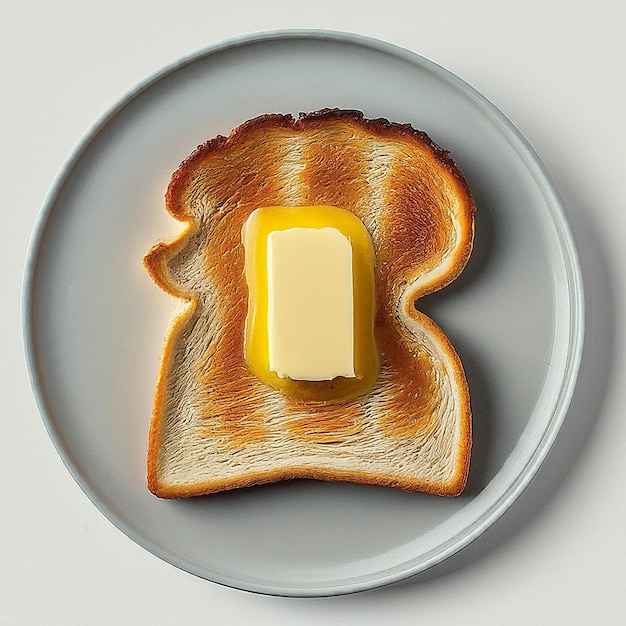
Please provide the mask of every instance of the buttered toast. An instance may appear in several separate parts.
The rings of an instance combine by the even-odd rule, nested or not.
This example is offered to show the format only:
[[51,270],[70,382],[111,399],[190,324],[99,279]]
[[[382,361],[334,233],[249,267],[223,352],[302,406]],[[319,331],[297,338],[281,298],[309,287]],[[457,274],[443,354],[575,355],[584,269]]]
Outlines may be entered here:
[[[242,124],[227,137],[217,136],[197,148],[174,172],[166,194],[166,210],[188,226],[175,241],[157,244],[143,259],[153,281],[185,305],[169,326],[157,382],[149,438],[147,464],[149,489],[159,497],[185,497],[293,478],[308,478],[376,484],[448,496],[460,494],[467,480],[472,436],[469,392],[460,359],[440,328],[419,311],[419,298],[452,282],[464,268],[472,249],[475,208],[468,186],[452,160],[421,131],[382,119],[366,120],[360,112],[334,109],[299,115],[265,115]],[[252,372],[244,356],[248,296],[242,228],[254,210],[261,207],[327,206],[343,208],[359,218],[370,236],[375,256],[375,337],[380,365],[375,382],[364,394],[337,402],[308,402],[276,392]]]

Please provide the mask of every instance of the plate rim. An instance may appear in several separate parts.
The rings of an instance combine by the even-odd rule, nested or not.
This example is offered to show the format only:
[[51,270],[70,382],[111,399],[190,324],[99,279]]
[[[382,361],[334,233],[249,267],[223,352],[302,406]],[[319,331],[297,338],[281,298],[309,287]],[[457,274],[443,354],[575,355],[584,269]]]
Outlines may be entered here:
[[[353,32],[319,29],[279,29],[251,33],[229,38],[181,57],[149,75],[124,94],[90,126],[64,161],[42,203],[29,241],[22,283],[22,337],[30,383],[42,421],[57,452],[73,478],[96,508],[116,527],[133,541],[162,560],[182,570],[224,586],[266,595],[300,597],[324,597],[358,592],[389,585],[419,574],[445,561],[477,539],[507,511],[529,485],[548,455],[561,428],[571,403],[581,364],[584,342],[585,300],[582,273],[575,243],[562,199],[543,162],[523,135],[505,114],[474,88],[449,70],[422,55],[395,44]],[[46,227],[65,184],[84,154],[109,123],[136,98],[158,82],[190,64],[231,49],[269,41],[291,39],[345,43],[378,51],[430,71],[471,97],[498,126],[514,149],[525,161],[538,186],[547,196],[546,207],[559,238],[569,297],[569,333],[567,358],[558,396],[539,442],[514,481],[510,483],[505,493],[465,530],[446,542],[447,546],[429,558],[412,567],[404,567],[398,572],[370,576],[364,581],[355,581],[360,577],[327,582],[325,587],[283,587],[270,585],[246,584],[220,576],[209,577],[161,546],[129,529],[121,517],[97,498],[63,447],[60,435],[46,405],[43,381],[36,362],[33,303],[37,261]]]

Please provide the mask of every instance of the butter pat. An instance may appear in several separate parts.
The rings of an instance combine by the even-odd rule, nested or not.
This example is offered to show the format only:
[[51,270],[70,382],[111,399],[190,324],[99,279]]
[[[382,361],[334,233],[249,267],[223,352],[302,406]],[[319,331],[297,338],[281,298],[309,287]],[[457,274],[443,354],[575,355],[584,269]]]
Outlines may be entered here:
[[336,228],[298,228],[270,232],[267,242],[269,369],[280,377],[304,381],[316,381],[331,380],[337,377],[354,378],[354,309],[352,251],[350,240]]
[[245,277],[247,289],[247,310],[242,347],[245,363],[260,381],[288,397],[303,403],[338,403],[365,393],[375,384],[380,364],[374,329],[376,311],[375,294],[375,254],[369,234],[360,219],[351,212],[337,207],[323,205],[298,207],[275,206],[256,208],[242,226],[242,239],[245,255]]

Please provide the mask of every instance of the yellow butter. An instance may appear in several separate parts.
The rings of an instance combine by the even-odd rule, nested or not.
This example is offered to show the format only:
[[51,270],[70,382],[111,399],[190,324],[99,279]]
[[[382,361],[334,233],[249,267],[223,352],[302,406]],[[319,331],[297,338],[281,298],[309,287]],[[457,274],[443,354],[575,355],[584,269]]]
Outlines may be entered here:
[[354,325],[352,251],[350,240],[336,228],[296,228],[270,232],[267,243],[268,307],[268,335],[269,369],[281,378],[304,381],[316,381],[331,380],[340,376],[354,379]]
[[372,386],[378,374],[379,360],[374,334],[375,303],[374,254],[369,234],[359,219],[349,211],[329,206],[308,207],[264,207],[253,212],[244,226],[242,236],[245,249],[245,270],[248,287],[248,311],[245,330],[244,353],[249,367],[262,381],[288,396],[305,401],[333,402],[363,394]]

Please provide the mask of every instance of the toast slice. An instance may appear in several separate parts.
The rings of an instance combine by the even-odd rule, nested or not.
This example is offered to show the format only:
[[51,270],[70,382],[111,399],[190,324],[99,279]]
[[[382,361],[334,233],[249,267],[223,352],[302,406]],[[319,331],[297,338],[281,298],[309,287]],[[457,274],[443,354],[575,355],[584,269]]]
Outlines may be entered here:
[[[472,249],[475,208],[468,186],[447,152],[436,146],[425,133],[382,119],[368,120],[358,111],[328,109],[294,118],[289,115],[265,115],[242,124],[227,137],[218,136],[198,147],[173,175],[165,197],[168,213],[188,225],[175,241],[157,244],[144,259],[149,274],[162,289],[180,299],[183,306],[170,324],[156,386],[147,457],[148,487],[155,495],[167,498],[187,497],[284,479],[307,478],[376,484],[448,496],[460,494],[466,482],[471,448],[471,415],[469,393],[462,365],[450,342],[435,323],[416,309],[415,301],[453,281],[464,268]],[[243,353],[247,297],[241,230],[252,210],[265,206],[309,206],[334,205],[357,214],[370,234],[376,255],[376,336],[382,368],[373,388],[364,395],[338,404],[306,404],[279,394],[249,372]]]

